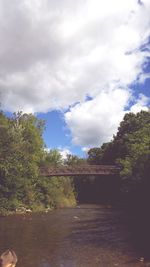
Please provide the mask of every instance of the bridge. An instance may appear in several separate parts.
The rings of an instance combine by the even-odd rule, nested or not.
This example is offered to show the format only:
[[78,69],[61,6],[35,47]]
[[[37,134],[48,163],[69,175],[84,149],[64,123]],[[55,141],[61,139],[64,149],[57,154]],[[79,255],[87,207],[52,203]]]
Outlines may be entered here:
[[120,169],[120,168],[114,165],[80,165],[76,166],[61,166],[57,167],[51,166],[40,168],[40,173],[41,175],[46,177],[59,176],[77,176],[82,175],[87,176],[94,175],[92,176],[109,175],[114,175],[119,173]]

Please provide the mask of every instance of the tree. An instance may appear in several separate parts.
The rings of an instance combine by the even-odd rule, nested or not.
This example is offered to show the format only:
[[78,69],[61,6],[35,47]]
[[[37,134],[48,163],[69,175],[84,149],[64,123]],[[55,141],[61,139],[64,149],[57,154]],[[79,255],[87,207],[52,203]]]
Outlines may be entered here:
[[[62,177],[50,177],[52,178],[47,177],[43,177],[39,180],[38,189],[37,187],[38,192],[40,192],[39,196],[41,200],[42,203],[47,207],[53,208],[57,207],[70,206],[75,205],[76,202],[73,182],[71,177],[66,177],[60,176]],[[44,168],[52,166],[55,167],[59,167],[63,165],[64,165],[64,161],[61,154],[60,154],[59,150],[55,149],[48,151],[45,150],[43,158],[40,164],[40,166]]]
[[14,209],[22,203],[25,205],[30,205],[34,202],[36,198],[36,194],[33,186],[36,182],[38,178],[38,166],[42,157],[43,149],[44,144],[42,138],[42,133],[44,125],[44,122],[39,120],[31,114],[22,114],[22,112],[15,113],[11,118],[7,118],[1,111],[0,118],[1,123],[0,132],[0,193],[1,203],[5,203],[5,207],[7,206],[8,209]]
[[112,141],[106,144],[103,144],[101,148],[94,148],[88,151],[88,155],[89,153],[88,161],[93,163],[94,162],[100,164],[119,164],[122,168],[120,174],[122,189],[127,192],[131,191],[132,192],[137,188],[139,184],[144,183],[146,179],[148,182],[148,169],[150,158],[150,111],[142,111],[136,114],[132,113],[127,113],[124,117],[123,121],[121,122],[117,132],[116,136],[114,136]]
[[87,163],[86,159],[80,158],[78,156],[74,155],[68,154],[66,160],[65,158],[64,164],[70,166],[76,166],[83,165],[87,164]]
[[55,149],[51,149],[50,151],[45,150],[43,156],[43,158],[40,164],[41,167],[55,166],[53,167],[59,166],[63,164],[63,160],[61,155],[59,151],[60,150]]
[[[141,125],[141,129],[140,127],[136,127],[136,130],[133,132],[128,134],[128,139],[126,142],[127,153],[125,157],[118,159],[118,162],[120,162],[123,168],[121,172],[121,176],[123,180],[127,185],[127,190],[132,189],[141,185],[147,184],[150,183],[149,178],[150,153],[150,121],[146,120],[144,124],[141,120],[138,121]],[[137,117],[139,119],[139,113]],[[142,117],[145,114],[141,114]],[[145,189],[146,191],[146,186]]]
[[45,124],[45,122],[36,118],[33,114],[23,114],[22,112],[14,113],[12,117],[8,117],[2,112],[0,112],[0,212],[14,210],[21,206],[29,208],[33,210],[42,210],[46,207],[54,207],[71,206],[76,203],[75,199],[74,188],[72,181],[69,177],[52,177],[51,179],[46,177],[40,177],[39,167],[44,166],[52,165],[55,166],[60,166],[64,163],[62,157],[58,150],[53,150],[46,152],[42,136]]
[[91,148],[88,152],[88,158],[87,160],[89,164],[97,164],[95,165],[103,164],[104,161],[103,156],[104,158],[104,153],[109,145],[109,143],[104,143],[100,148],[98,147]]

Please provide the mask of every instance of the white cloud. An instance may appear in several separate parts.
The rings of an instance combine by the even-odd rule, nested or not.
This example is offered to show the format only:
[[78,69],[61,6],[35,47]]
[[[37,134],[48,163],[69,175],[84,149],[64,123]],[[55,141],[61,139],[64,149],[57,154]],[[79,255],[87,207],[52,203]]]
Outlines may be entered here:
[[72,154],[72,153],[69,148],[64,147],[52,148],[47,148],[47,146],[44,150],[48,153],[54,150],[57,150],[60,154],[63,160],[65,160],[67,157],[67,155]]
[[[142,5],[138,4],[138,0],[75,0],[16,0],[12,1],[8,0],[0,0],[0,41],[1,45],[0,54],[0,101],[4,109],[11,111],[22,110],[32,112],[46,112],[50,110],[59,109],[64,110],[78,102],[80,103],[72,109],[65,115],[67,123],[70,128],[73,135],[74,143],[86,145],[98,142],[97,138],[101,138],[101,141],[111,137],[115,132],[117,124],[122,117],[124,112],[124,108],[128,102],[130,97],[129,85],[141,76],[142,83],[147,78],[143,72],[143,67],[149,54],[148,50],[141,51],[140,46],[147,42],[150,31],[150,0],[144,0]],[[95,126],[98,115],[101,119],[97,130]],[[86,120],[86,128],[83,132],[81,121],[83,124]],[[93,99],[89,102],[85,102],[87,95]],[[101,104],[101,99],[104,101],[102,105],[105,112],[102,111]],[[92,127],[87,126],[89,121]],[[108,129],[104,131],[104,126]],[[110,117],[112,113],[112,120]]]
[[[136,113],[142,110],[148,111],[148,106],[150,103],[150,98],[149,98],[142,94],[140,94],[138,99],[132,97],[131,91],[123,89],[113,89],[115,90],[102,91],[98,96],[91,100],[83,103],[80,103],[71,108],[70,111],[66,112],[65,117],[66,124],[67,124],[73,138],[73,143],[83,146],[83,151],[85,151],[86,153],[87,147],[98,146],[102,145],[102,143],[110,141],[116,132],[118,127],[126,112],[130,111]],[[129,108],[131,98],[135,103]]]
[[148,109],[148,104],[150,104],[150,98],[147,97],[142,94],[140,94],[138,99],[137,99],[135,104],[131,107],[130,111],[134,113],[140,112],[142,110],[148,111],[149,107]]
[[72,152],[67,148],[59,148],[59,151],[61,155],[63,160],[67,159],[67,155],[72,154]]
[[107,92],[103,91],[96,97],[94,99],[81,104],[78,104],[69,111],[65,115],[66,122],[71,131],[73,138],[73,142],[78,145],[87,146],[89,145],[94,146],[99,145],[111,139],[113,135],[116,131],[119,123],[125,114],[124,110],[130,98],[130,94],[127,90],[119,89],[115,89]]
[[145,5],[139,5],[136,0],[107,0],[103,1],[95,0],[66,0],[62,1],[58,0],[21,0],[15,0],[11,2],[8,0],[0,0],[0,39],[1,43],[0,58],[0,91],[1,101],[4,108],[11,111],[21,109],[27,111],[45,112],[49,110],[66,108],[77,101],[84,101],[87,94],[93,97],[98,95],[102,89],[111,87],[112,83],[116,82],[116,89],[120,85],[127,85],[134,81],[142,70],[142,65],[145,60],[146,52],[142,52],[138,49],[142,43],[146,41],[150,32],[149,29],[149,20],[150,5],[148,0],[143,1]]
[[150,79],[150,73],[143,73],[140,75],[139,82],[140,83],[144,84],[144,83],[146,79]]
[[88,152],[89,148],[90,147],[82,147],[82,151],[86,153]]

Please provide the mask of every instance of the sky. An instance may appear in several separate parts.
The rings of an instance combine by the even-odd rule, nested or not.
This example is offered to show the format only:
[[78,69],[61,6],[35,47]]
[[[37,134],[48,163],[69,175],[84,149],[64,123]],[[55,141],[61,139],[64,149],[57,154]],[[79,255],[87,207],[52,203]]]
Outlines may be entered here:
[[7,114],[21,110],[28,113],[34,113],[38,118],[46,120],[46,129],[43,136],[48,149],[58,148],[64,156],[69,153],[85,156],[88,148],[98,146],[111,140],[126,112],[138,112],[142,110],[148,110],[150,103],[150,0],[75,0],[0,0],[0,41],[1,45],[0,54],[0,99],[1,107]]

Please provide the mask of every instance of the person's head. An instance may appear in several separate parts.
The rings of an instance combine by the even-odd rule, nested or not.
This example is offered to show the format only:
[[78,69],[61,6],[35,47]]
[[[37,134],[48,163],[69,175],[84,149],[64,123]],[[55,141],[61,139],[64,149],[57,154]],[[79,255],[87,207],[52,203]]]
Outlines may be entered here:
[[14,251],[12,250],[8,250],[4,252],[0,257],[0,267],[15,267],[17,262],[17,257]]

